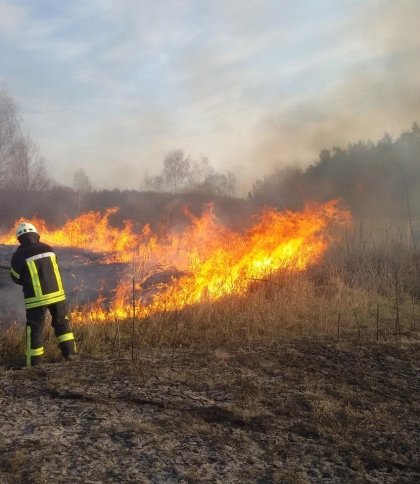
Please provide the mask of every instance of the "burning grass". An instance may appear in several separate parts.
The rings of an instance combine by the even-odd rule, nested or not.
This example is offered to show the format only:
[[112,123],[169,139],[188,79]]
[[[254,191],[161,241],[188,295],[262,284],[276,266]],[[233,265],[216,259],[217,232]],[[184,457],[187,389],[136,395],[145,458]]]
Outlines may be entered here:
[[[115,289],[113,301],[105,308],[101,301],[73,312],[73,320],[82,321],[90,320],[101,321],[130,317],[134,305],[140,318],[162,312],[182,310],[191,305],[214,302],[230,295],[245,296],[254,281],[270,276],[280,270],[286,270],[291,273],[302,271],[320,261],[332,238],[331,228],[349,221],[349,213],[339,206],[337,200],[322,204],[308,204],[302,212],[279,212],[273,209],[266,209],[255,219],[254,224],[243,233],[233,231],[218,222],[210,207],[200,218],[186,212],[190,223],[181,230],[167,232],[159,237],[146,226],[139,233],[134,231],[132,223],[128,222],[119,230],[109,224],[110,210],[102,217],[96,213],[88,213],[68,222],[61,229],[49,229],[42,220],[35,220],[44,241],[53,245],[88,248],[103,253],[106,261],[131,262],[131,277],[123,278]],[[149,282],[155,267],[176,268],[177,277],[173,277],[154,292],[146,291],[146,299],[143,294],[144,284]],[[4,242],[9,243],[14,235],[10,234],[3,237]]]
[[[292,273],[284,271],[264,280],[254,281],[246,295],[230,295],[215,303],[208,302],[189,306],[177,311],[157,312],[142,318],[115,319],[104,322],[77,322],[73,324],[80,352],[87,356],[112,358],[138,356],[147,348],[170,348],[174,351],[183,348],[220,348],[233,345],[244,346],[258,342],[285,341],[306,338],[333,341],[381,341],[404,337],[417,338],[420,327],[420,308],[417,299],[400,287],[398,295],[394,293],[395,288],[390,284],[388,293],[381,294],[368,287],[352,287],[345,279],[354,277],[349,274],[338,275],[338,268],[334,265],[334,270],[326,264],[307,271]],[[2,336],[0,358],[3,362],[15,360],[17,354],[23,355],[23,326],[13,325]],[[46,345],[47,357],[53,360],[58,358],[55,339],[47,322],[47,338]]]
[[[361,246],[343,241],[331,244],[321,257],[302,270],[288,266],[263,274],[251,274],[244,291],[237,291],[212,300],[207,298],[167,311],[140,312],[137,298],[123,317],[108,312],[108,320],[89,311],[72,323],[82,360],[74,364],[46,364],[44,368],[18,372],[0,369],[0,415],[3,439],[0,443],[0,473],[8,482],[85,480],[93,482],[126,481],[321,482],[417,482],[420,470],[418,463],[418,406],[420,395],[418,373],[420,314],[420,263],[408,240],[398,238]],[[0,364],[24,363],[23,325],[13,324],[0,337]],[[55,339],[47,322],[45,347],[47,363],[60,362]],[[127,298],[142,288],[133,284]]]
[[[222,347],[227,344],[248,344],[260,341],[274,341],[307,337],[341,341],[355,338],[359,341],[376,340],[410,335],[416,337],[420,324],[420,261],[409,239],[399,234],[355,243],[356,237],[347,237],[349,216],[335,201],[322,205],[308,205],[304,211],[298,213],[267,211],[242,235],[219,225],[211,211],[198,218],[190,217],[190,224],[181,231],[168,233],[160,238],[145,228],[141,236],[135,237],[132,224],[126,223],[122,231],[120,248],[130,239],[130,249],[118,249],[114,254],[134,257],[128,268],[130,273],[122,277],[108,302],[103,298],[81,307],[71,306],[73,323],[81,352],[93,356],[137,355],[146,347]],[[119,233],[109,226],[110,212],[98,220],[95,214],[86,214],[56,232],[46,229],[46,242],[60,241],[68,232],[68,243],[87,242],[75,236],[93,216],[99,228],[97,250],[115,248]],[[22,328],[13,325],[3,337],[0,358],[4,361],[14,357],[22,335]],[[52,358],[57,357],[55,341],[51,336],[52,345],[47,342],[47,353]],[[161,273],[153,272],[157,267],[167,268]],[[137,244],[136,253],[132,253],[133,243]]]

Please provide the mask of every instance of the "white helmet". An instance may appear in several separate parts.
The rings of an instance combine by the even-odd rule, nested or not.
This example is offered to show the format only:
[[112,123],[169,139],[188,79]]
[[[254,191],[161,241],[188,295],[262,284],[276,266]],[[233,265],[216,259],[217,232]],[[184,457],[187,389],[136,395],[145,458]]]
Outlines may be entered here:
[[26,233],[37,233],[37,231],[34,225],[28,222],[21,222],[18,226],[16,230],[16,237],[18,238],[22,235]]

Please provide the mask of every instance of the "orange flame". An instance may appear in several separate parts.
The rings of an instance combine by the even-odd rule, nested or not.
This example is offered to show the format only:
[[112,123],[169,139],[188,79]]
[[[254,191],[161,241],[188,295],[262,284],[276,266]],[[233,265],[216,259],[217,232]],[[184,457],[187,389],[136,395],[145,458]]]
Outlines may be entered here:
[[[72,220],[68,220],[61,228],[55,228],[49,227],[43,219],[37,218],[30,219],[30,222],[34,224],[38,231],[42,236],[42,240],[51,245],[61,247],[75,247],[97,252],[104,252],[108,254],[106,259],[110,262],[128,262],[131,260],[130,253],[136,245],[137,240],[133,233],[133,223],[125,220],[123,228],[117,228],[110,225],[109,220],[112,215],[117,212],[118,208],[111,208],[106,210],[104,214],[92,211],[81,215]],[[17,243],[14,229],[11,229],[8,233],[0,237],[0,243],[12,245]],[[29,221],[22,218],[17,221],[15,225],[23,221]]]
[[[52,245],[78,247],[107,254],[107,261],[132,262],[132,276],[122,279],[115,291],[115,296],[109,308],[105,308],[102,300],[73,312],[73,319],[101,321],[131,317],[133,313],[133,290],[136,297],[134,304],[137,317],[143,317],[156,312],[173,310],[204,301],[215,301],[229,294],[244,295],[253,281],[263,278],[281,269],[300,271],[319,261],[329,244],[328,227],[335,223],[342,223],[349,219],[350,213],[340,208],[337,200],[322,204],[307,204],[302,212],[279,212],[273,209],[264,209],[253,226],[243,233],[235,232],[218,223],[210,207],[200,218],[189,214],[190,225],[180,233],[172,233],[163,238],[158,238],[147,225],[139,234],[134,233],[132,222],[125,222],[121,230],[109,225],[109,218],[117,209],[108,209],[104,215],[94,212],[89,212],[69,221],[60,229],[50,229],[42,219],[31,220],[42,235],[42,240]],[[178,277],[173,277],[150,293],[147,302],[143,282],[158,268],[176,267]],[[0,243],[15,243],[15,234],[7,234]]]

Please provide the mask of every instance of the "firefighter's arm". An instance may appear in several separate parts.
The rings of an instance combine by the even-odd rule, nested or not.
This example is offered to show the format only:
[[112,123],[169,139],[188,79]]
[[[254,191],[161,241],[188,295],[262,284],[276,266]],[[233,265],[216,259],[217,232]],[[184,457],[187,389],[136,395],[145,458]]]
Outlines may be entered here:
[[10,274],[13,281],[14,282],[19,285],[23,285],[21,275],[21,270],[20,265],[18,262],[16,255],[14,254],[12,257],[10,270]]

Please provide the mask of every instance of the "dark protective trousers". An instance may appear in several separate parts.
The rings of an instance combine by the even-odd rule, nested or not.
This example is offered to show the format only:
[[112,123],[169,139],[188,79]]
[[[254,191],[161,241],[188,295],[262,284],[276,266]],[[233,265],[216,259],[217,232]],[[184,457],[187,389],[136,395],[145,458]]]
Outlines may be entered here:
[[71,331],[65,303],[66,302],[62,301],[46,306],[42,306],[26,310],[26,315],[27,321],[26,325],[27,337],[26,344],[27,366],[35,366],[42,362],[44,351],[43,343],[44,341],[44,326],[46,313],[48,309],[52,318],[52,325],[63,357],[67,359],[71,355],[76,353],[76,347],[73,334]]

